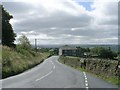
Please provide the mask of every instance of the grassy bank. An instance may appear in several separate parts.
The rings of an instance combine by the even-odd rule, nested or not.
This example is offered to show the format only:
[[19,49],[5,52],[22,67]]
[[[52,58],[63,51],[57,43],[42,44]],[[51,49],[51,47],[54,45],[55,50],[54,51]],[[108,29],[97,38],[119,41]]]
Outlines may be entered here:
[[118,75],[118,69],[116,69],[118,61],[117,63],[117,61],[107,60],[100,60],[96,58],[92,59],[88,58],[90,59],[86,59],[84,60],[83,58],[73,57],[66,57],[68,56],[64,57],[62,55],[59,59],[60,62],[74,68],[79,70],[81,71],[85,71],[94,75],[107,81],[113,84],[114,84],[118,85],[120,81],[119,81],[118,77],[117,73]]
[[2,46],[2,78],[4,78],[18,74],[25,71],[26,70],[27,70],[39,64],[44,60],[50,55],[49,52],[39,53],[34,52],[33,50],[17,49],[12,49],[8,47],[4,46]]
[[2,68],[2,47],[0,45],[0,68]]
[[0,45],[0,80],[2,77],[2,47]]

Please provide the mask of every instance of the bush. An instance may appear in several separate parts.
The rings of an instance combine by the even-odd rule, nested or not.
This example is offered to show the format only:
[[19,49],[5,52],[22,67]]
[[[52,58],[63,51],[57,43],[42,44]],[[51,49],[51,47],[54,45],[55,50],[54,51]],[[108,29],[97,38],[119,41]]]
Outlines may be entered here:
[[26,49],[24,48],[20,45],[16,45],[16,48],[17,52],[22,54],[25,55],[27,54],[27,56],[31,55],[29,56],[33,55],[31,56],[36,56],[36,52],[34,51],[30,48],[31,49]]

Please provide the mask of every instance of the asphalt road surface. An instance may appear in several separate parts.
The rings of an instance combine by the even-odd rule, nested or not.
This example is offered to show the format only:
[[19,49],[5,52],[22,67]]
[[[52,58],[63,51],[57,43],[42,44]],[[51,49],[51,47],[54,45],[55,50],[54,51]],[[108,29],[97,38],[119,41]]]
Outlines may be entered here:
[[85,72],[79,71],[67,66],[62,64],[59,62],[58,61],[59,56],[53,56],[47,59],[41,64],[21,74],[7,78],[2,80],[2,88],[87,88],[119,88],[115,85],[111,85],[113,84],[107,83],[107,82],[92,75]]

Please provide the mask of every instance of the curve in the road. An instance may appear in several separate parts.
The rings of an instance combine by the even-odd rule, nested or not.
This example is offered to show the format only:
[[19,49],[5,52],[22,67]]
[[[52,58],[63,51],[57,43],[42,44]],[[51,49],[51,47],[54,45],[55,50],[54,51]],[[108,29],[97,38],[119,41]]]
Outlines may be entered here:
[[55,68],[55,66],[53,62],[51,60],[50,62],[52,63],[53,67],[53,69],[49,72],[43,76],[38,79],[35,80],[38,81],[42,79],[43,79],[51,74],[52,74],[52,73]]
[[58,60],[59,58],[59,56],[52,56],[46,60],[41,64],[32,69],[28,70],[28,71],[16,76],[8,78],[3,80],[2,83],[3,88],[86,88],[86,90],[88,90],[88,88],[117,88],[117,86],[106,82],[105,81],[94,76],[85,72],[79,71],[65,65],[60,63]]

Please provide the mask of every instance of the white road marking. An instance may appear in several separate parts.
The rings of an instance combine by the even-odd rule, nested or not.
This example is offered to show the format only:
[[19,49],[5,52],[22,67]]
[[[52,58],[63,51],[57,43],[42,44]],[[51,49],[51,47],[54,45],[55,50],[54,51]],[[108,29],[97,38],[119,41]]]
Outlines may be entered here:
[[37,81],[38,81],[46,77],[52,73],[54,71],[50,71],[49,73],[36,80]]
[[53,69],[55,69],[55,65],[51,60],[51,62],[53,65]]
[[87,77],[85,77],[85,80],[87,80]]
[[86,76],[86,74],[87,73],[83,72],[84,76]]
[[[53,71],[52,69],[49,73],[36,80],[37,81],[38,81],[50,75]],[[53,67],[54,70],[55,68],[55,66],[53,62],[51,60],[50,62],[52,63]]]
[[54,70],[55,68],[55,64],[53,68]]
[[88,86],[88,83],[84,84],[87,86]]
[[85,80],[85,84],[86,83],[89,81]]
[[87,77],[85,72],[83,72],[85,80],[85,84],[86,90],[88,90],[89,86],[88,88],[88,82]]
[[51,61],[51,62],[53,65],[55,64]]
[[90,87],[86,87],[86,90],[90,89],[88,88]]

